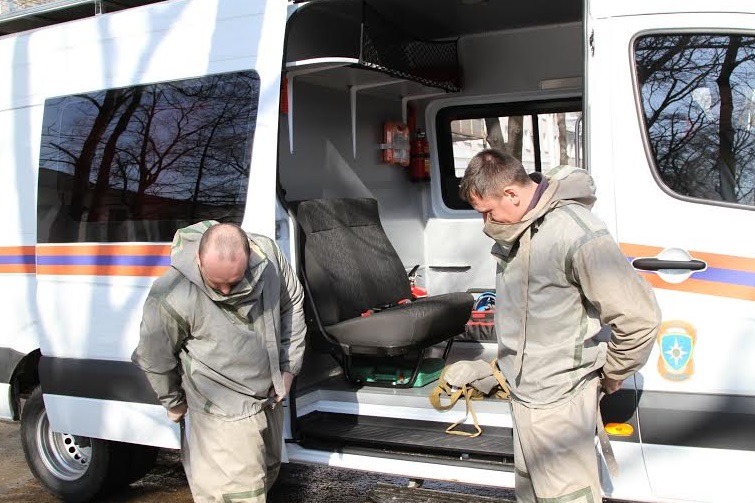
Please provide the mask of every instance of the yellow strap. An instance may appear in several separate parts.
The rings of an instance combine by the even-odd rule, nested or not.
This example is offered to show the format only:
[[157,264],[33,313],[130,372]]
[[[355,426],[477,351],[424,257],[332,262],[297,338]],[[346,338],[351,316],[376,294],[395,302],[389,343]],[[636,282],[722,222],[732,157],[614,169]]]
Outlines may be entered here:
[[[454,423],[446,429],[446,433],[455,435],[464,436],[470,438],[474,438],[480,435],[482,432],[477,419],[476,414],[473,409],[470,400],[470,390],[468,385],[464,385],[462,389],[465,398],[466,408],[465,416],[460,420]],[[476,432],[472,433],[454,430],[456,427],[465,422],[470,412],[471,414]]]
[[[460,389],[453,391],[447,383],[443,381],[434,388],[429,395],[429,399],[434,408],[441,411],[447,411],[454,407],[456,403],[462,395],[462,390]],[[443,405],[440,399],[441,395],[448,395],[450,401],[448,405]]]
[[491,361],[491,365],[493,373],[493,375],[496,379],[501,387],[501,391],[496,392],[496,396],[499,398],[508,399],[510,396],[510,390],[508,386],[504,377],[498,367],[498,363],[496,359]]

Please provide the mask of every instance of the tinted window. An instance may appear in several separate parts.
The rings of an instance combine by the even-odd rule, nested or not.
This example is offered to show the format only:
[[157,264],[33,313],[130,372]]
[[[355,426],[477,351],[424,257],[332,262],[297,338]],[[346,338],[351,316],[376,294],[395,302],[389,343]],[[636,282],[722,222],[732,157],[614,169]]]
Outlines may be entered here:
[[254,71],[206,76],[195,79],[102,91],[46,100],[40,156],[38,207],[38,242],[88,242],[171,241],[176,228],[206,219],[240,223],[243,216],[249,172],[249,160],[259,92],[259,79]]
[[638,38],[635,47],[636,70],[648,139],[660,178],[667,187],[680,195],[715,201],[755,205],[755,38],[736,35],[655,35]]
[[441,183],[445,204],[451,208],[463,209],[470,207],[458,197],[458,187],[469,161],[475,154],[484,149],[495,148],[508,152],[521,161],[528,172],[544,172],[558,165],[565,164],[582,166],[582,120],[581,103],[575,100],[565,101],[530,102],[466,107],[455,107],[442,110],[438,117],[438,142],[441,171]]

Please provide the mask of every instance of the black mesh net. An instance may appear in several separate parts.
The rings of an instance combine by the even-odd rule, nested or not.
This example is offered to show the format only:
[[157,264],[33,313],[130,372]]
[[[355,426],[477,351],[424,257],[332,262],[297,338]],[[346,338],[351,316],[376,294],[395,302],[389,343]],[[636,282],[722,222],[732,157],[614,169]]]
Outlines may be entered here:
[[460,91],[460,84],[457,45],[457,41],[434,42],[415,39],[407,36],[386,20],[372,8],[365,4],[364,8],[361,41],[360,65],[383,72],[395,77],[412,80],[431,87],[438,87],[450,92]]

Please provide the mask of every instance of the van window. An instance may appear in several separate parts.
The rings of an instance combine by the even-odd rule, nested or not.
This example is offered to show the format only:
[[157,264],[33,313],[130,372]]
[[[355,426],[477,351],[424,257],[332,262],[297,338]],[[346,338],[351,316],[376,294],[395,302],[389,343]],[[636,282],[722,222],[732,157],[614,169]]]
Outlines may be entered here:
[[212,75],[193,79],[114,89],[50,99],[45,101],[38,182],[38,243],[84,242],[171,241],[176,228],[206,219],[240,223],[243,217],[249,173],[249,164],[259,91],[259,77],[254,71]]
[[644,36],[637,39],[635,45],[636,73],[648,143],[659,179],[674,193],[703,200],[755,206],[755,37],[717,34],[673,34]]
[[547,172],[550,168],[563,164],[582,166],[582,121],[581,102],[577,100],[550,101],[444,108],[438,115],[438,146],[443,196],[446,206],[456,209],[465,209],[470,207],[458,197],[458,186],[470,159],[482,149],[496,148],[506,151],[520,160],[528,172]]

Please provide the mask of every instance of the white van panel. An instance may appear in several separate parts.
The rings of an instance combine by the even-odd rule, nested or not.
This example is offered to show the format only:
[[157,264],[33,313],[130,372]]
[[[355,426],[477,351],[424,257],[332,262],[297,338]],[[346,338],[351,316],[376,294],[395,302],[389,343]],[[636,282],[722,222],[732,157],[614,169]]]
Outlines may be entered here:
[[11,399],[11,386],[8,384],[0,383],[0,420],[13,420],[13,412],[10,407]]
[[[689,0],[680,5],[677,1],[639,0],[631,2],[619,2],[590,0],[590,12],[596,18],[619,16],[629,16],[649,14],[653,15],[664,14],[675,16],[677,21],[680,14],[697,12],[704,13],[751,13],[752,9],[747,3],[739,0],[720,0],[713,4],[705,0]],[[672,24],[676,21],[672,19],[665,22]]]
[[[654,287],[666,323],[662,328],[649,360],[636,379],[640,393],[639,414],[644,457],[654,497],[706,501],[741,501],[751,495],[751,484],[741,471],[755,462],[755,454],[732,447],[734,431],[716,431],[714,418],[733,420],[750,410],[755,390],[755,370],[753,366],[755,320],[750,276],[755,255],[751,240],[744,237],[742,230],[755,228],[755,211],[750,207],[679,197],[661,186],[653,173],[655,161],[645,142],[644,119],[634,75],[634,38],[651,33],[736,33],[754,35],[752,28],[755,16],[745,14],[742,2],[725,2],[714,6],[703,2],[686,2],[683,9],[701,12],[715,8],[716,12],[687,14],[671,13],[680,6],[674,2],[642,2],[631,3],[606,2],[592,5],[595,55],[591,60],[589,101],[602,104],[599,109],[593,105],[589,115],[591,163],[599,188],[606,179],[612,181],[617,239],[628,258],[655,257],[664,249],[675,248],[709,264],[707,270],[691,273],[687,279],[673,284],[654,272],[642,274]],[[678,372],[669,372],[663,361],[671,350],[660,346],[665,329],[680,323],[693,327],[697,338],[690,348],[685,346],[669,357],[690,358],[690,364]],[[667,433],[664,440],[678,439],[688,445],[656,445],[648,436],[676,430],[676,437]],[[722,448],[712,449],[694,445],[709,439]],[[652,403],[652,408],[643,417],[643,406]],[[639,15],[661,11],[669,15]],[[720,13],[729,9],[738,15]],[[665,424],[655,424],[661,417]]]
[[[132,352],[139,340],[139,327],[141,320],[142,306],[154,278],[144,277],[46,276],[40,282],[37,299],[40,306],[46,306],[40,317],[43,335],[40,345],[43,355],[70,358],[85,358],[129,361]],[[65,295],[59,293],[64,287]]]
[[57,432],[70,433],[91,437],[175,449],[180,449],[180,429],[178,424],[173,423],[168,419],[163,406],[128,402],[104,400],[49,394],[44,394],[44,400],[49,420]]
[[[219,0],[166,2],[52,26],[0,40],[0,61],[7,62],[6,68],[12,68],[14,85],[10,94],[0,96],[0,109],[16,108],[39,102],[48,97],[109,88],[120,87],[146,82],[156,82],[247,68],[254,68],[262,48],[258,46],[263,23],[276,23],[276,19],[263,19],[266,7],[264,2],[234,2]],[[282,49],[271,39],[266,49],[282,54]],[[284,18],[278,28],[285,22],[285,6],[281,6]]]
[[[0,345],[25,354],[39,347],[44,357],[127,362],[138,340],[142,305],[154,276],[131,276],[129,272],[86,273],[41,267],[41,259],[63,252],[72,263],[86,255],[93,257],[101,253],[104,246],[88,247],[85,243],[37,245],[37,217],[44,221],[46,215],[36,215],[40,141],[45,99],[108,89],[177,80],[233,71],[254,70],[259,75],[260,87],[252,152],[244,228],[253,232],[275,236],[275,184],[276,148],[266,148],[277,143],[280,76],[287,9],[286,2],[246,2],[231,0],[180,0],[150,5],[59,24],[0,39],[0,63],[11,72],[0,93],[0,127],[7,132],[0,147],[0,164],[12,167],[3,182],[17,189],[4,191],[0,207],[11,229],[0,237],[0,253],[10,253],[17,262],[22,252],[36,258],[18,275],[1,269],[0,317],[14,321],[0,333]],[[129,420],[137,424],[140,407],[90,399],[72,406],[71,398],[61,395],[46,402],[54,430],[132,442],[153,443],[126,426]],[[91,417],[104,421],[111,417],[125,418],[123,425],[81,421],[77,416],[90,409],[98,411]],[[168,250],[153,243],[129,243],[164,257]],[[115,245],[114,258],[130,252]],[[176,447],[177,442],[159,441],[161,445]],[[157,406],[151,414],[165,413]],[[145,424],[145,433],[153,428]]]
[[[752,493],[752,487],[750,467],[755,466],[755,453],[751,451],[743,451],[651,445],[643,444],[643,450],[654,494],[691,501],[720,502],[736,501],[743,502],[754,502],[755,498]],[[730,481],[734,479],[741,481],[731,486]]]
[[34,246],[36,242],[35,189],[39,142],[35,140],[41,127],[41,107],[26,107],[7,111],[12,89],[3,86],[0,90],[0,98],[6,105],[0,107],[0,129],[4,134],[0,135],[0,164],[3,168],[1,184],[16,189],[5,192],[0,199],[0,213],[3,217],[4,232],[0,233],[0,319],[2,323],[0,330],[0,346],[25,354],[39,347],[37,312],[35,299],[36,289],[33,273],[34,269]]

